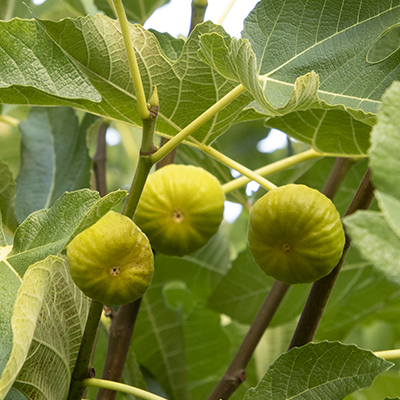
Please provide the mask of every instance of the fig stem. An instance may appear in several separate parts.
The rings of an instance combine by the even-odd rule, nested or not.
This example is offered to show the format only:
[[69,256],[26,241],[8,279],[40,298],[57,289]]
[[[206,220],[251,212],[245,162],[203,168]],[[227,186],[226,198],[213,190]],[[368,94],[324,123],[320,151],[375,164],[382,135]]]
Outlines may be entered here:
[[151,159],[153,164],[158,162],[162,159],[172,150],[188,137],[229,104],[247,90],[241,84],[236,87],[214,104],[188,125],[172,138],[163,146],[153,154],[152,153]]
[[[289,346],[288,350],[294,347],[300,347],[312,341],[318,328],[320,321],[342,265],[349,249],[351,243],[349,238],[346,234],[346,240],[344,250],[341,258],[339,262],[329,275],[315,282],[312,287],[305,306]],[[369,206],[374,196],[374,190],[370,178],[370,170],[368,169],[365,174],[350,205],[346,211],[345,216],[349,215],[360,209],[368,209]]]
[[[258,174],[262,177],[284,170],[293,166],[300,163],[316,158],[320,158],[325,156],[325,154],[316,151],[312,149],[306,151],[281,160],[275,162],[253,171],[254,174]],[[243,187],[253,179],[249,177],[243,173],[242,176],[235,179],[222,185],[225,194],[237,189],[239,189]]]
[[[210,146],[202,144],[199,144],[197,147],[205,153],[222,163],[226,166],[239,172],[246,177],[248,181],[253,180],[260,184],[263,187],[268,190],[278,187],[272,183],[255,172],[251,170],[239,163],[226,156]],[[222,188],[226,194],[225,186],[227,185],[223,185]]]
[[221,15],[216,23],[218,25],[222,25],[222,24],[226,17],[229,13],[236,1],[237,0],[231,0],[227,7],[226,7],[224,11]]
[[96,387],[120,392],[134,395],[143,399],[148,400],[167,400],[164,398],[159,396],[141,389],[131,386],[117,382],[100,379],[88,378],[83,381],[83,385],[86,387]]
[[191,22],[189,31],[189,35],[196,26],[198,24],[203,22],[204,20],[204,16],[208,5],[208,1],[206,0],[192,0],[192,2],[191,9],[192,7]]
[[285,295],[290,286],[279,281],[275,281],[265,301],[253,322],[247,334],[234,358],[221,380],[207,400],[213,400],[228,399],[242,382],[245,380],[245,370],[252,356],[256,347],[268,326]]
[[131,38],[130,36],[129,27],[124,8],[122,4],[121,0],[113,0],[114,10],[117,16],[119,22],[124,43],[128,59],[129,66],[133,83],[136,96],[137,104],[140,118],[143,120],[149,118],[150,113],[148,108],[140,73],[135,54]]
[[83,380],[92,377],[92,370],[90,366],[91,361],[95,346],[98,328],[103,308],[103,304],[94,300],[92,300],[87,319],[79,351],[71,379],[70,388],[68,396],[68,400],[72,400],[81,399],[83,393],[86,387],[83,384]]

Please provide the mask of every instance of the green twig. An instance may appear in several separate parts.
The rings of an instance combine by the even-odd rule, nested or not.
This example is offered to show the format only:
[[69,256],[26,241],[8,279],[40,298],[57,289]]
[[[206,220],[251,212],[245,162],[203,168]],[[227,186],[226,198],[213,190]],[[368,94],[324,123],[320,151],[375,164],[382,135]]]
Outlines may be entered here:
[[[278,161],[263,167],[252,172],[262,177],[284,170],[297,164],[303,162],[307,161],[311,159],[323,157],[325,154],[317,152],[312,149],[307,151],[306,151],[284,159]],[[227,193],[245,186],[251,179],[246,174],[242,174],[242,176],[222,185],[224,192]]]
[[159,396],[143,390],[141,389],[124,384],[106,380],[91,378],[83,380],[83,384],[87,387],[97,387],[129,394],[139,397],[146,400],[167,400],[164,398]]
[[223,22],[233,6],[235,4],[236,0],[231,0],[230,2],[220,17],[217,22],[218,25],[222,25]]
[[[267,190],[270,190],[276,188],[276,185],[261,176],[253,171],[245,167],[241,164],[233,160],[221,153],[216,150],[210,146],[204,145],[197,146],[205,153],[224,164],[226,166],[239,172],[247,177],[249,181],[254,180]],[[225,192],[225,187],[223,187],[223,188]]]
[[202,114],[182,130],[162,147],[151,156],[152,162],[157,163],[163,158],[173,149],[189,136],[193,133],[230,103],[238,97],[246,90],[243,85],[240,84],[216,103],[208,109]]
[[99,302],[92,300],[85,328],[80,347],[75,366],[72,375],[68,400],[80,400],[85,389],[85,387],[82,382],[84,379],[92,377],[93,373],[90,365],[95,345],[98,327],[104,305]]
[[393,360],[400,359],[400,349],[397,349],[393,350],[389,350],[374,352],[374,355],[378,357],[382,358],[386,360]]
[[192,8],[191,23],[189,33],[190,34],[196,26],[198,24],[203,22],[204,20],[205,13],[208,5],[208,1],[206,0],[193,0],[192,3]]
[[136,95],[139,114],[142,120],[149,118],[149,112],[140,74],[132,43],[130,35],[128,23],[124,9],[121,0],[113,0],[114,8],[120,25],[124,43],[128,59],[131,74]]

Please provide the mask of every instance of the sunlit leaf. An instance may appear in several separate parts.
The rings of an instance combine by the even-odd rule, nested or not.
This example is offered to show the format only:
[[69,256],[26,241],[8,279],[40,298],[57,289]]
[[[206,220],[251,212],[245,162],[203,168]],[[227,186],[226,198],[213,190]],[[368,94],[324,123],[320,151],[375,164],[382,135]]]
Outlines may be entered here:
[[25,275],[22,284],[19,288],[11,322],[13,334],[13,345],[10,357],[0,379],[0,399],[4,398],[11,386],[23,393],[29,398],[45,399],[65,399],[68,392],[71,375],[79,349],[89,307],[89,300],[76,286],[70,277],[68,269],[64,260],[51,255],[50,257],[31,266]]

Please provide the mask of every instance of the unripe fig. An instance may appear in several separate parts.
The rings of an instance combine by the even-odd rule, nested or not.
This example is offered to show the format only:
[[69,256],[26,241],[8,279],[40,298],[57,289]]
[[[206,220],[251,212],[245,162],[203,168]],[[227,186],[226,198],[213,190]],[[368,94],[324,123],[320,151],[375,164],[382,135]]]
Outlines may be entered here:
[[225,195],[219,182],[213,175],[201,168],[193,166],[170,164],[150,175],[143,191],[134,219],[137,224],[149,238],[151,244],[154,250],[162,254],[180,256],[190,254],[204,246],[217,231],[222,220],[224,207]]
[[289,184],[270,191],[255,203],[250,214],[249,231],[248,238],[251,252],[256,262],[266,274],[278,280],[289,284],[313,282],[329,274],[339,261],[343,251],[345,240],[345,236],[339,213],[331,201],[321,193],[304,185]]
[[67,259],[71,275],[75,283],[87,296],[104,304],[116,305],[129,303],[141,298],[150,284],[154,269],[153,253],[147,238],[131,219],[116,212],[110,211],[96,223],[75,237],[67,247]]

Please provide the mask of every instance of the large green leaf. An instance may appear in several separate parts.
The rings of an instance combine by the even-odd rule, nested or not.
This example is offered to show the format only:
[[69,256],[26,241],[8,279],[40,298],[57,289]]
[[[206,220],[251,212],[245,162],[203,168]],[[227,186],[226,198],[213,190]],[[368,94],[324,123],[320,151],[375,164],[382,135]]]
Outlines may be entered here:
[[[129,20],[133,22],[137,22],[143,25],[144,23],[157,8],[169,3],[170,0],[126,0],[123,2],[126,14]],[[104,12],[111,18],[115,17],[115,14],[107,0],[95,0],[94,2],[97,7]]]
[[83,189],[78,191],[67,193],[60,197],[51,208],[37,211],[31,214],[18,228],[15,235],[13,249],[7,258],[8,261],[22,277],[28,267],[37,261],[44,259],[49,255],[58,255],[73,238],[76,235],[93,224],[98,220],[125,197],[126,191],[121,191],[113,192],[102,198],[98,193],[87,189]]
[[375,356],[372,352],[360,349],[353,345],[344,345],[337,342],[324,342],[316,344],[311,343],[299,348],[295,348],[284,354],[275,361],[257,387],[249,390],[243,400],[283,400],[296,398],[300,400],[313,399],[319,399],[342,400],[346,395],[363,388],[370,386],[374,378],[390,368],[392,364]]
[[[141,125],[136,104],[136,99],[118,22],[100,15],[56,22],[35,20],[15,20],[0,23],[0,103],[40,105],[61,105],[74,107],[109,118],[135,125]],[[146,97],[149,98],[156,84],[160,101],[160,111],[157,124],[157,132],[167,136],[173,136],[236,86],[219,75],[197,58],[199,35],[215,31],[224,37],[229,37],[221,27],[208,22],[197,27],[185,43],[178,59],[170,59],[164,54],[156,37],[138,25],[130,26],[131,39],[135,48]],[[244,93],[192,135],[195,140],[210,143],[232,125],[240,112],[252,99],[250,94]],[[181,43],[180,39],[168,39],[175,41]]]
[[[392,81],[399,78],[400,72],[398,60],[400,56],[398,52],[377,64],[368,63],[365,59],[370,48],[384,31],[399,21],[400,5],[387,2],[342,0],[333,0],[327,4],[323,2],[278,1],[262,0],[247,17],[241,39],[226,39],[215,33],[203,35],[200,42],[199,57],[228,79],[244,85],[253,95],[266,114],[273,117],[297,112],[280,123],[276,120],[271,121],[271,126],[290,124],[289,134],[300,140],[304,140],[318,150],[335,154],[365,154],[368,146],[368,128],[353,122],[341,110],[346,110],[355,118],[371,126],[374,121],[373,116],[377,111],[381,95]],[[304,127],[309,124],[305,132],[294,125],[297,119]],[[310,113],[308,109],[321,109],[329,112]],[[321,124],[329,125],[334,130],[329,134],[327,127],[320,129]],[[338,110],[333,115],[327,110]]]
[[21,165],[19,174],[17,178],[16,205],[17,218],[22,221],[31,213],[40,209],[50,207],[65,192],[90,187],[91,163],[86,145],[86,131],[96,118],[88,113],[80,125],[73,109],[60,107],[58,108],[32,108],[28,118],[20,124],[21,138]]
[[385,275],[389,281],[393,282],[400,286],[400,271],[398,267],[400,260],[400,237],[390,227],[382,213],[370,211],[359,211],[354,214],[345,218],[345,224],[353,243],[360,252],[364,258],[373,264],[375,268]]
[[89,307],[90,301],[75,285],[70,275],[65,261],[57,257],[52,256],[31,266],[26,273],[18,292],[11,321],[13,336],[13,345],[10,357],[0,379],[0,399],[4,399],[11,386],[23,393],[29,398],[34,398],[42,400],[53,399],[65,399],[68,393],[71,375],[79,349]]

